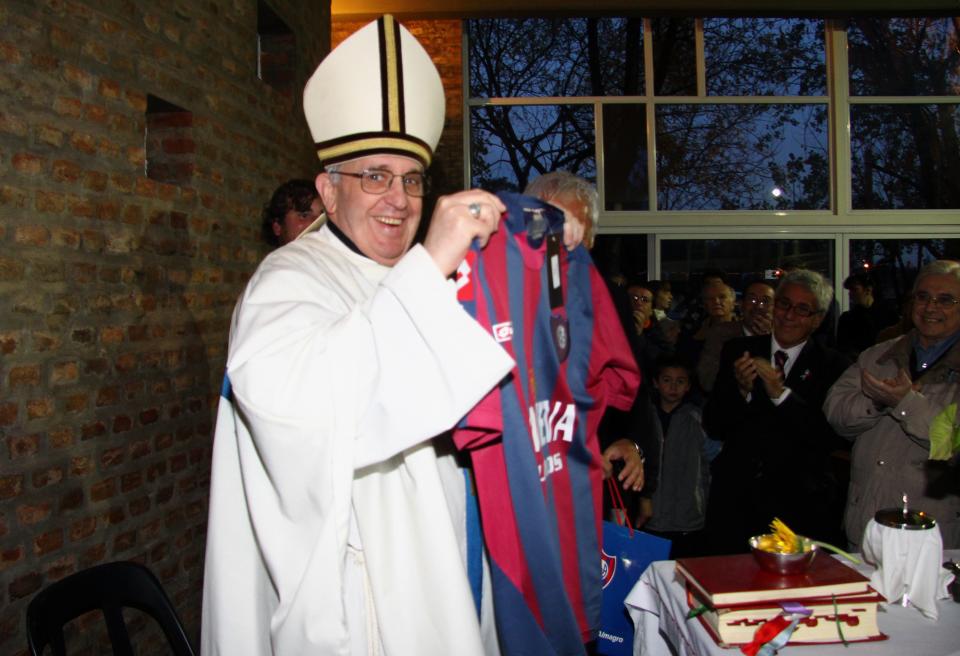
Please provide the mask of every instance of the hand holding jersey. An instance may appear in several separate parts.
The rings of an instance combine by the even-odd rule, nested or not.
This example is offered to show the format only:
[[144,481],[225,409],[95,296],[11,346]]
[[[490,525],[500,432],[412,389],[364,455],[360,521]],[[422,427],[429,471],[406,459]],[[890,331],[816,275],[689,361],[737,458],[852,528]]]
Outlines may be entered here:
[[463,260],[473,240],[477,239],[481,247],[485,246],[491,234],[497,230],[501,214],[507,209],[494,194],[480,190],[474,189],[441,197],[438,201],[424,243],[425,248],[445,276],[452,274]]

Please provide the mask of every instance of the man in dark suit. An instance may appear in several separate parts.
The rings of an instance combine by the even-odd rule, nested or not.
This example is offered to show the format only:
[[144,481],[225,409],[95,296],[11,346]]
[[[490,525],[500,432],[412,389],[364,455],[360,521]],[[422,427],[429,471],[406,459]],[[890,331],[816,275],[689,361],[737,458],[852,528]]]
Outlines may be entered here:
[[772,335],[744,337],[731,340],[723,346],[719,374],[703,415],[705,429],[710,436],[723,441],[723,450],[714,462],[707,516],[708,549],[716,554],[746,551],[748,537],[768,532],[768,524],[777,516],[799,534],[828,541],[839,540],[843,504],[841,483],[831,454],[843,442],[834,434],[821,409],[828,390],[850,363],[839,352],[826,348],[809,338],[821,323],[833,297],[832,287],[819,273],[803,269],[787,272],[778,286],[774,302]]

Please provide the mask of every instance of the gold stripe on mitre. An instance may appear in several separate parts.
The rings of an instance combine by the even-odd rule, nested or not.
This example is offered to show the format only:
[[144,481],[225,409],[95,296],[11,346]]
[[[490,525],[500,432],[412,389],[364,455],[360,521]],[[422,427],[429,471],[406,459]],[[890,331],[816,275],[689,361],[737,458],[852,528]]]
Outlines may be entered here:
[[401,57],[399,28],[393,16],[388,14],[382,17],[383,63],[385,70],[382,70],[385,96],[386,124],[385,129],[389,131],[404,132],[405,128],[402,114]]
[[428,166],[432,158],[432,152],[430,148],[421,142],[401,137],[393,137],[384,135],[352,140],[324,147],[317,147],[317,155],[323,164],[329,164],[350,159],[368,154],[394,152],[408,155]]

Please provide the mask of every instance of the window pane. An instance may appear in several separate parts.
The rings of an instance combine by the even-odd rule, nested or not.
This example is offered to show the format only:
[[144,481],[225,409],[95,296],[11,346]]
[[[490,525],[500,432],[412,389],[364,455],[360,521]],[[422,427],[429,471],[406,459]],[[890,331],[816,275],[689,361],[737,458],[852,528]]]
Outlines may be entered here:
[[698,291],[701,276],[704,271],[718,270],[723,272],[726,281],[738,292],[742,292],[746,284],[755,279],[775,279],[782,270],[790,268],[806,268],[814,270],[828,277],[832,277],[834,258],[834,241],[823,239],[711,239],[665,240],[661,241],[661,278],[673,283],[675,299],[679,300],[677,290],[695,295]]
[[827,105],[780,105],[724,104],[720,105],[664,105],[657,108],[656,132],[657,162],[657,203],[660,210],[829,209],[829,161],[827,147]]
[[472,20],[467,22],[469,49],[470,95],[479,98],[502,97],[538,97],[643,95],[643,31],[641,18],[569,18],[565,19],[518,19]]
[[822,20],[762,18],[704,18],[704,40],[707,95],[826,95],[826,71],[824,39],[824,25]]
[[960,112],[957,105],[852,105],[851,110],[851,138],[853,207],[857,209],[941,209],[960,208],[960,146],[957,141],[960,130]]
[[646,108],[642,105],[626,105],[619,104],[603,106],[605,209],[610,210],[649,210],[646,129]]
[[916,274],[922,266],[938,259],[949,259],[960,260],[960,238],[910,238],[904,239],[895,238],[891,239],[855,239],[850,241],[850,272],[869,272],[874,282],[874,297],[902,309],[902,304],[912,287]]
[[696,71],[695,22],[693,18],[656,18],[651,20],[653,43],[653,57],[654,91],[655,95],[696,95]]
[[849,48],[850,95],[960,95],[960,46],[957,34],[957,18],[857,18],[850,20],[847,31]]
[[598,269],[606,280],[616,279],[622,282],[630,280],[647,278],[647,235],[597,235],[591,255]]
[[488,106],[473,108],[471,115],[471,185],[494,191],[502,190],[521,191],[531,179],[543,173],[559,170],[566,170],[592,181],[596,179],[594,120],[592,106],[560,105],[540,106]]

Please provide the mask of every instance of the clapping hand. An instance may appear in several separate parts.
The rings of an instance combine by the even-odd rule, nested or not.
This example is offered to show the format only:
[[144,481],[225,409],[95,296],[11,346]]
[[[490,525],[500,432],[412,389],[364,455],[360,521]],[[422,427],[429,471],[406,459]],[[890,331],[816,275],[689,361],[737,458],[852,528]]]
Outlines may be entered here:
[[876,377],[866,370],[861,371],[861,387],[864,394],[880,407],[894,407],[901,401],[912,388],[913,384],[909,375],[904,369],[900,369],[896,377],[883,379]]

